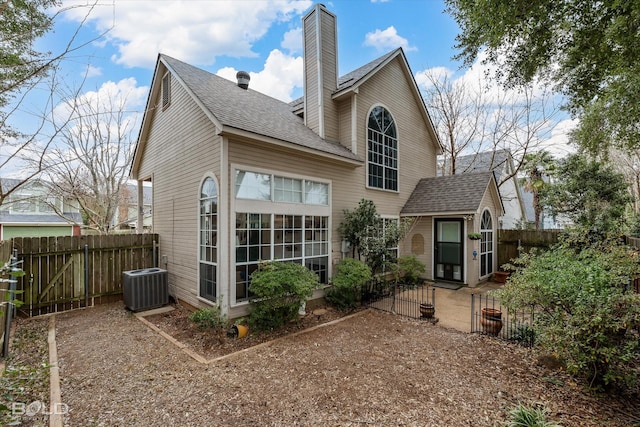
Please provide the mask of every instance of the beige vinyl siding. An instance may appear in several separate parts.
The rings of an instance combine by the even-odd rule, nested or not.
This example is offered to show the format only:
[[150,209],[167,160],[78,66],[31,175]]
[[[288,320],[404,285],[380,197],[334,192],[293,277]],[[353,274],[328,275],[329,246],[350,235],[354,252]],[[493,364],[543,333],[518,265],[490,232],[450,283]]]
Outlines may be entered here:
[[[416,255],[417,259],[424,263],[426,267],[426,271],[424,277],[430,280],[434,279],[433,278],[433,217],[417,217],[405,239],[400,243],[400,255]],[[422,252],[413,250],[412,243],[413,240],[416,235],[421,235],[423,243]]]
[[[338,131],[338,139],[342,145],[351,150],[352,148],[352,121],[351,117],[352,111],[352,103],[355,102],[355,96],[342,101],[337,104],[337,110],[340,117]],[[360,154],[358,151],[356,154]]]
[[323,96],[324,114],[325,138],[332,141],[337,141],[339,137],[339,122],[337,106],[332,99],[332,94],[337,88],[337,59],[336,20],[335,16],[324,11],[321,16],[322,36],[321,44],[322,50]]
[[[468,222],[468,226],[467,233],[479,231],[481,222],[482,215],[485,209],[489,209],[492,217],[494,233],[493,252],[493,271],[497,270],[497,248],[498,214],[499,210],[496,204],[500,202],[496,193],[491,185],[485,193],[481,202],[479,208],[474,217],[473,223]],[[467,276],[467,282],[474,287],[480,280],[480,240],[472,241],[467,238],[467,250],[466,256],[469,261]],[[478,253],[477,260],[473,260],[473,252],[474,248]]]
[[[200,184],[206,174],[213,173],[219,185],[220,152],[221,138],[215,135],[215,127],[176,80],[172,78],[171,105],[163,111],[159,108],[155,108],[148,136],[154,144],[147,144],[140,168],[139,177],[153,177],[153,230],[160,235],[160,257],[167,255],[168,264],[159,266],[167,269],[169,273],[170,293],[193,305],[198,305],[198,216]],[[160,106],[160,98],[155,105]]]
[[382,105],[391,113],[396,124],[398,139],[398,155],[399,191],[395,192],[373,189],[365,189],[367,182],[367,171],[365,166],[359,170],[358,187],[362,189],[362,196],[374,201],[381,215],[397,215],[421,178],[436,176],[436,152],[425,121],[411,89],[411,84],[403,70],[399,59],[395,59],[371,78],[359,88],[357,120],[358,144],[357,153],[366,163],[367,151],[367,123],[369,111],[376,105]]
[[304,23],[305,27],[304,44],[304,63],[305,111],[304,116],[305,124],[317,133],[319,132],[318,98],[319,94],[318,80],[317,57],[318,53],[316,41],[316,37],[315,14],[308,17]]

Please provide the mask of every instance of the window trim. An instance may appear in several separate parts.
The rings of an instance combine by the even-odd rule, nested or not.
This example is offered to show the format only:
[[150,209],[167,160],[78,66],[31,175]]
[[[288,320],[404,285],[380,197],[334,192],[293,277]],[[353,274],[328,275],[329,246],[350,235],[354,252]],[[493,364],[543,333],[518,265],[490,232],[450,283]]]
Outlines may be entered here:
[[[365,188],[370,189],[398,193],[400,192],[400,141],[398,125],[396,119],[389,109],[384,104],[376,103],[369,110],[366,116],[365,125],[365,138],[366,160],[366,167]],[[379,133],[379,131],[371,129],[369,126],[369,120],[372,113],[377,108],[383,108],[391,118],[395,129],[395,146],[396,158],[395,156],[396,165],[395,169],[396,173],[396,188],[386,188],[385,171],[390,168],[383,165],[383,174],[382,178],[383,182],[383,187],[378,187],[370,185],[370,170],[371,162],[369,158],[369,133],[370,129]],[[386,133],[381,135],[387,137]],[[385,147],[383,140],[382,146]]]
[[[217,178],[212,174],[208,174],[202,178],[199,184],[198,191],[198,210],[197,224],[198,234],[197,257],[197,298],[212,305],[218,305],[218,299],[221,295],[220,282],[219,277],[220,273],[219,268],[220,262],[220,228],[219,211],[220,187]],[[203,187],[209,178],[215,183],[216,196],[215,196],[218,207],[216,211],[216,241],[214,246],[216,254],[215,261],[208,261],[202,257],[203,244],[202,239],[203,232],[202,223],[203,214],[202,213],[202,207],[203,199],[202,195]],[[201,268],[203,264],[214,266],[215,272],[214,282],[215,290],[215,300],[212,300],[201,294]]]
[[[231,175],[233,180],[232,186],[234,190],[234,199],[236,203],[260,203],[283,204],[287,204],[295,206],[305,206],[316,207],[320,209],[330,208],[331,204],[331,181],[315,177],[284,173],[252,167],[246,167],[239,165],[232,165],[232,171]],[[237,184],[236,180],[238,172],[249,172],[251,173],[270,176],[270,197],[266,199],[239,197],[237,195]],[[277,178],[292,179],[301,181],[301,202],[295,202],[283,200],[276,200],[275,194],[276,190],[275,182]],[[326,185],[327,191],[327,204],[319,204],[307,202],[306,184],[310,182]]]
[[[479,261],[480,259],[478,277],[481,278],[487,277],[493,273],[494,269],[496,253],[495,236],[496,238],[495,219],[493,214],[489,208],[484,208],[480,216],[480,232],[482,235],[480,242]],[[491,254],[491,265],[489,265],[486,274],[482,276],[482,270],[484,262],[483,257],[488,254]],[[483,228],[483,221],[486,213],[488,214],[491,224],[491,228],[487,229]],[[486,248],[487,242],[491,242],[491,251],[483,250],[483,248]],[[491,239],[485,239],[485,233],[491,233]]]

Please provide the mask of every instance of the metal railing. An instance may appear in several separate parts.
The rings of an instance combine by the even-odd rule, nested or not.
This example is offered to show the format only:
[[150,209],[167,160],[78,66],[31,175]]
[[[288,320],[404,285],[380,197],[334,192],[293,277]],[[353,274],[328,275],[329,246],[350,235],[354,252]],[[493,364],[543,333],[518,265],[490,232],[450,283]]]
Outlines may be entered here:
[[534,315],[533,309],[517,311],[510,311],[500,305],[499,300],[494,297],[485,295],[471,294],[471,332],[493,336],[502,339],[515,342],[529,347],[533,346],[535,335],[533,327]]
[[405,285],[401,283],[381,281],[370,281],[363,289],[362,296],[362,304],[368,307],[416,319],[423,319],[428,320],[434,318],[435,308],[435,289],[427,284],[413,286]]

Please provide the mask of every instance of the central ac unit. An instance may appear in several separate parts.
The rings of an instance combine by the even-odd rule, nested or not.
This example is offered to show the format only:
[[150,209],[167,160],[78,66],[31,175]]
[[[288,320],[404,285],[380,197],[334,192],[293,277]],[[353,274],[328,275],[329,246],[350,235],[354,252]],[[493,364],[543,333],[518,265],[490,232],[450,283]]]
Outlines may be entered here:
[[160,307],[169,303],[169,299],[167,271],[159,268],[148,268],[123,272],[123,297],[125,306],[134,312],[147,310]]

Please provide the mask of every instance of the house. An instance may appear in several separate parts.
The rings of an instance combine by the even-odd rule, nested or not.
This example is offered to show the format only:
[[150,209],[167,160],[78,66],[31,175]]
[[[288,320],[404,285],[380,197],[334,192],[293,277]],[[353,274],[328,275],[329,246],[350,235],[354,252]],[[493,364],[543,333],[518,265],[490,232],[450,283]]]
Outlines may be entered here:
[[[339,78],[338,74],[337,17],[319,3],[303,19],[304,71],[304,98],[288,104],[250,89],[250,74],[239,71],[237,84],[163,54],[159,54],[131,169],[131,178],[137,180],[139,195],[146,180],[153,183],[153,232],[159,234],[160,266],[168,270],[170,292],[175,298],[197,307],[216,303],[232,318],[247,314],[250,276],[261,260],[299,261],[318,274],[321,283],[328,284],[337,263],[348,254],[337,230],[346,209],[354,210],[362,198],[373,201],[379,214],[390,222],[405,216],[417,218],[398,250],[400,255],[413,253],[428,266],[427,278],[454,281],[472,286],[489,276],[496,266],[494,226],[503,213],[496,181],[492,174],[436,178],[436,159],[441,150],[437,136],[403,50],[397,49]],[[483,228],[482,243],[466,239],[468,233]],[[456,197],[465,199],[463,204],[441,205],[437,200],[459,202]],[[479,249],[488,266],[480,268]],[[323,296],[322,288],[313,297]]]
[[[454,174],[464,174],[490,171],[494,173],[497,181],[505,214],[499,218],[499,228],[506,229],[514,229],[522,227],[527,221],[526,208],[522,186],[520,185],[511,152],[506,149],[501,149],[456,157]],[[446,159],[442,168],[442,175],[451,175],[450,159]]]
[[143,186],[142,191],[142,203],[139,203],[138,196],[137,185],[131,184],[124,184],[121,189],[118,207],[117,211],[112,222],[112,228],[116,230],[133,230],[137,229],[138,211],[141,207],[143,218],[143,230],[148,232],[151,228],[152,222],[152,188],[147,185]]
[[[572,224],[571,220],[564,215],[561,214],[554,217],[546,208],[543,208],[540,218],[540,224],[539,226],[541,230],[560,230],[571,226]],[[521,192],[525,209],[528,226],[530,228],[535,228],[535,214],[533,197],[533,193],[525,190],[524,187],[521,187]],[[546,182],[549,178],[544,178]]]
[[[14,237],[28,237],[71,236],[80,235],[81,231],[82,218],[78,210],[60,197],[53,195],[49,183],[41,180],[31,180],[12,192],[0,207],[0,240],[7,240]],[[22,180],[2,178],[2,187],[5,194],[9,192],[23,181]]]

